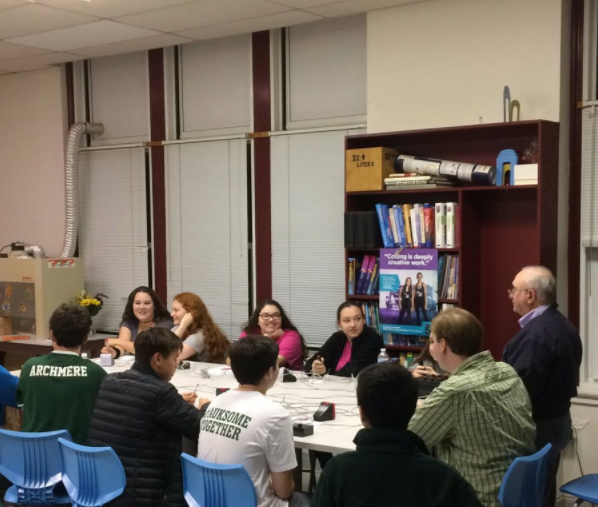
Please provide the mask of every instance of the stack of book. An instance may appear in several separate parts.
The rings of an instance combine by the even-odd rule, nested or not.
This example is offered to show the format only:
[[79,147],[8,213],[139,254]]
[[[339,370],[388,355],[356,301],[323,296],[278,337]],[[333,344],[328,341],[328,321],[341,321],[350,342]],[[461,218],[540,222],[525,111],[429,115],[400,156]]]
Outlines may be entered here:
[[396,204],[391,207],[383,203],[375,204],[383,244],[385,248],[401,247],[420,248],[454,248],[458,246],[457,241],[459,234],[459,224],[456,219],[457,207],[456,203],[435,203]]
[[442,176],[423,175],[416,173],[394,173],[384,179],[386,190],[405,190],[426,189],[441,188],[455,186],[455,181]]
[[459,256],[450,254],[439,257],[438,274],[438,290],[439,298],[450,299],[458,299],[459,295],[458,286]]
[[377,295],[379,284],[379,258],[374,255],[365,255],[361,264],[357,258],[348,258],[348,286],[347,291],[349,296],[356,295]]

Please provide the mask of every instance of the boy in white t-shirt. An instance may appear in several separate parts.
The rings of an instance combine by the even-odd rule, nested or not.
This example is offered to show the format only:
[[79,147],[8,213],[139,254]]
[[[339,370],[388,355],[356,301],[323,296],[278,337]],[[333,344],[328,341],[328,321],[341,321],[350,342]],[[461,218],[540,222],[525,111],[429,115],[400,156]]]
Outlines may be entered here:
[[273,340],[262,336],[251,335],[232,344],[230,352],[231,368],[239,384],[238,388],[226,392],[215,399],[202,419],[198,447],[198,458],[210,462],[220,464],[243,464],[250,476],[256,489],[259,507],[306,507],[310,505],[310,497],[301,493],[293,494],[294,486],[292,471],[297,465],[294,448],[291,417],[283,407],[267,398],[265,394],[276,382],[278,375],[278,346]]

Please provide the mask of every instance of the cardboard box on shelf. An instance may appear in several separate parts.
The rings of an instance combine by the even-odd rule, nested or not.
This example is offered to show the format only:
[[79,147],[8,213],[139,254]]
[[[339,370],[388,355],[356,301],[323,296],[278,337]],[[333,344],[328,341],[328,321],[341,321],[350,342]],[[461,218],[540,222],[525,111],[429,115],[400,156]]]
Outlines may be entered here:
[[393,163],[398,154],[396,150],[390,148],[378,147],[373,148],[354,149],[346,151],[346,192],[361,191],[375,191],[384,190],[384,179],[394,172]]

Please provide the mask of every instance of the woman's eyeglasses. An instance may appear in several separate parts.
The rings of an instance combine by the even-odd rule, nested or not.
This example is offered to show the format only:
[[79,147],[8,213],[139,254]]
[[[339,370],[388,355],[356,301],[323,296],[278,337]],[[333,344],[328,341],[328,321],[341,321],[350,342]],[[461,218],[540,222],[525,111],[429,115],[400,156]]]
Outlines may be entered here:
[[281,319],[281,314],[279,313],[271,314],[265,313],[261,313],[263,314],[259,314],[259,318],[260,317],[264,320],[271,320],[276,321]]

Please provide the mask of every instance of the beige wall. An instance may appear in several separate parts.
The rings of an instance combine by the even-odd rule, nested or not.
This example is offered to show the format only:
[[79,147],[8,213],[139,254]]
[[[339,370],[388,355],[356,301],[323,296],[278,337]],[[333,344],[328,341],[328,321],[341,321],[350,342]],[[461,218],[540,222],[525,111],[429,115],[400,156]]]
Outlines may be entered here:
[[368,132],[377,132],[418,129],[473,124],[498,122],[503,120],[502,96],[505,84],[510,87],[512,98],[521,102],[521,119],[559,120],[561,35],[561,0],[434,0],[376,11],[368,14],[367,81],[367,102]]
[[64,163],[65,121],[62,79],[62,73],[58,67],[44,70],[0,76],[0,247],[17,240],[42,246],[50,257],[60,255],[64,236],[65,205],[64,186]]

